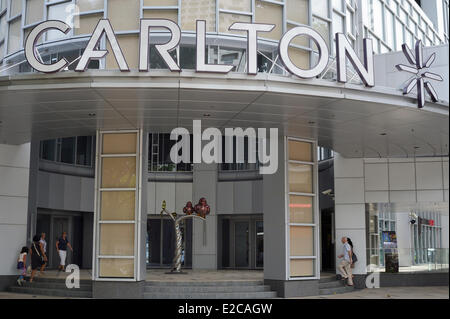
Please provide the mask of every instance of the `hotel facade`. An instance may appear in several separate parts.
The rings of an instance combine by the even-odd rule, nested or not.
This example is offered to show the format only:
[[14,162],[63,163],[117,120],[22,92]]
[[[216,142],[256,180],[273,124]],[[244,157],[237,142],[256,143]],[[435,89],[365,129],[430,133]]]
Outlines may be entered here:
[[[187,220],[182,223],[182,269],[261,271],[265,283],[281,297],[318,295],[321,272],[335,272],[341,250],[340,237],[351,237],[358,260],[353,270],[356,286],[364,289],[366,276],[380,273],[381,285],[448,284],[449,121],[449,0],[126,0],[0,0],[0,243],[0,290],[5,290],[15,282],[17,254],[22,246],[29,245],[34,234],[47,233],[49,268],[56,268],[59,262],[54,243],[62,231],[66,231],[75,251],[68,261],[92,272],[93,297],[142,297],[146,275],[156,269],[171,269],[176,241],[171,219],[161,214],[163,200],[169,211],[181,215],[187,202],[206,198],[211,211],[205,220]],[[267,129],[267,147],[277,160],[277,169],[264,175],[260,154],[263,143],[252,148],[249,137],[243,138],[243,160],[225,158],[226,151],[238,149],[218,136],[219,163],[193,162],[198,151],[193,121],[201,120],[202,129]],[[174,128],[184,128],[190,133],[190,161],[174,162],[170,154],[176,141],[170,138]],[[214,137],[203,132],[200,153]],[[250,26],[260,26],[253,42]],[[269,129],[277,129],[277,135],[269,137]],[[143,28],[147,20],[157,24]]]

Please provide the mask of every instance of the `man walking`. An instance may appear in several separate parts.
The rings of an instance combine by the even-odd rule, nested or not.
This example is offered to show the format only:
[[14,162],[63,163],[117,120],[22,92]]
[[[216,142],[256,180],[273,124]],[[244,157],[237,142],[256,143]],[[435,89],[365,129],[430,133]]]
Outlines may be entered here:
[[353,277],[351,268],[352,262],[352,249],[348,242],[346,237],[341,237],[341,241],[343,244],[342,254],[337,257],[339,258],[343,258],[338,267],[344,281],[345,280],[347,279],[347,282],[349,286],[353,286],[353,281],[352,277]]

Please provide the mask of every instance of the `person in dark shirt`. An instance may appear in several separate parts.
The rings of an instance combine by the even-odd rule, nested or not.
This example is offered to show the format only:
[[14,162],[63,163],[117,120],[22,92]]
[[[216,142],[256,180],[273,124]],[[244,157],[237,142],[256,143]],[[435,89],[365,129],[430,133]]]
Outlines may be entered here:
[[58,270],[60,271],[64,271],[65,269],[65,263],[67,255],[67,247],[73,252],[72,246],[70,244],[67,238],[67,233],[64,231],[61,236],[56,243],[56,248],[60,258],[60,265],[58,266]]

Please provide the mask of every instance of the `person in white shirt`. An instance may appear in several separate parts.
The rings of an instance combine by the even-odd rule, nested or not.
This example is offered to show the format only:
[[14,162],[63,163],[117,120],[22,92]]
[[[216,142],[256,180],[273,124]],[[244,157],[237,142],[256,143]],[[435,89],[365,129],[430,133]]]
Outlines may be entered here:
[[47,253],[46,246],[47,248],[47,243],[45,239],[46,237],[46,233],[44,232],[42,232],[41,235],[40,241],[39,241],[42,246],[44,254],[43,262],[41,267],[40,270],[40,275],[43,275],[48,262]]
[[341,241],[343,243],[342,254],[337,256],[339,257],[337,258],[343,258],[338,267],[339,270],[343,278],[343,280],[347,280],[347,282],[349,286],[353,286],[353,277],[351,268],[352,262],[352,249],[350,245],[347,241],[347,237],[343,237],[342,236]]

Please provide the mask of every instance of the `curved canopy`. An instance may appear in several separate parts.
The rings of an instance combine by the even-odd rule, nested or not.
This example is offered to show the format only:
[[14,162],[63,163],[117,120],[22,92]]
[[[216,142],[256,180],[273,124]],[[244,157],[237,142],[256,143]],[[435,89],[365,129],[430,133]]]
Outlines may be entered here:
[[244,74],[230,74],[226,75],[202,74],[184,70],[180,73],[165,71],[120,73],[116,71],[63,72],[55,74],[23,74],[0,78],[0,143],[18,144],[37,139],[93,134],[98,129],[120,129],[143,128],[151,132],[169,132],[176,127],[184,127],[191,130],[193,119],[202,119],[202,129],[209,127],[224,128],[228,127],[279,128],[280,134],[316,139],[321,146],[328,147],[347,157],[425,156],[448,155],[449,130],[448,125],[448,105],[427,102],[423,109],[418,109],[415,99],[402,95],[400,90],[383,87],[366,88],[351,84],[343,84],[317,79],[310,80],[266,74],[252,76]]

